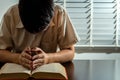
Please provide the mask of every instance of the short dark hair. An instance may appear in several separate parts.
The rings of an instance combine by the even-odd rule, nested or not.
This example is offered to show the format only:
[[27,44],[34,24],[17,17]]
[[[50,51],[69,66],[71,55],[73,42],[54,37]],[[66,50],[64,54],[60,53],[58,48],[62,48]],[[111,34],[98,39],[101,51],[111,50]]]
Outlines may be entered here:
[[53,17],[54,11],[54,1],[52,0],[19,0],[18,9],[19,7],[19,13],[20,17],[25,29],[31,33],[36,33],[41,31],[45,29],[50,22],[52,17]]

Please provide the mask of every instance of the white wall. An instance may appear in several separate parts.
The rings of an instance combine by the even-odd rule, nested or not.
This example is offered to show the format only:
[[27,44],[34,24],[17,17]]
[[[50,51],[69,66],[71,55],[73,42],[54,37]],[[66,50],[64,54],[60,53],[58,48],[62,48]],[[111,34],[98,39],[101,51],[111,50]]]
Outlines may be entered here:
[[8,8],[14,4],[15,4],[19,1],[17,0],[0,0],[0,22],[1,20],[3,15],[7,10]]

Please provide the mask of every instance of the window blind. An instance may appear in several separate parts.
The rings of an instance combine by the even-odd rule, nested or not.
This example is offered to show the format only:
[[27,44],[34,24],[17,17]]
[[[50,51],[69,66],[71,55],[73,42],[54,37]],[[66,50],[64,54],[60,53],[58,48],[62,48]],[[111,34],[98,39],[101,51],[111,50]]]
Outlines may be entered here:
[[73,24],[74,25],[79,36],[81,40],[76,44],[76,49],[80,51],[80,50],[83,51],[101,51],[102,49],[103,53],[105,51],[109,52],[114,51],[119,51],[120,53],[120,0],[56,0],[56,3],[62,3],[62,5],[66,8],[67,12],[68,12]]

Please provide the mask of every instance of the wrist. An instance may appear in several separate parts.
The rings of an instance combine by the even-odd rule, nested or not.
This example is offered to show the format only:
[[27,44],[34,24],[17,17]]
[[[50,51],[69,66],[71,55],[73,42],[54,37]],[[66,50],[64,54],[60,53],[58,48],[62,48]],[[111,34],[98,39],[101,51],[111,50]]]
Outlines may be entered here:
[[51,62],[49,61],[50,57],[49,54],[46,54],[45,63],[45,64],[49,64]]
[[20,54],[13,53],[12,56],[13,59],[11,59],[12,61],[11,62],[18,64],[19,64],[19,60]]
[[54,58],[55,54],[53,55],[52,53],[48,53],[47,56],[47,63],[51,63],[55,62],[54,59],[55,61],[55,56]]

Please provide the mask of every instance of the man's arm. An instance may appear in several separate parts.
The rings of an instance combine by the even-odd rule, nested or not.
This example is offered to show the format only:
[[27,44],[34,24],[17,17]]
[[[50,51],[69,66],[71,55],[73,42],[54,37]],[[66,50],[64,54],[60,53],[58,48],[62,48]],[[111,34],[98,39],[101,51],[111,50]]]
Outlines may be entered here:
[[18,64],[23,65],[23,66],[28,68],[31,69],[32,67],[31,68],[32,59],[31,61],[32,58],[30,54],[25,52],[27,51],[25,48],[25,51],[24,49],[22,53],[13,53],[9,51],[5,50],[0,50],[0,62],[9,62]]
[[0,62],[8,62],[17,63],[18,65],[19,61],[18,60],[19,54],[15,54],[9,51],[5,50],[0,50]]
[[48,54],[49,58],[48,59],[48,63],[55,62],[61,62],[59,63],[70,61],[73,59],[75,51],[74,46],[74,45],[71,46],[67,48],[63,49],[62,49],[58,52],[51,54],[53,53]]

